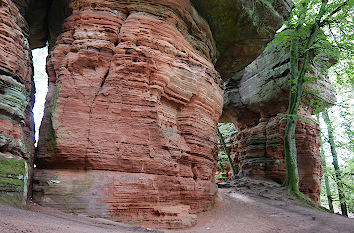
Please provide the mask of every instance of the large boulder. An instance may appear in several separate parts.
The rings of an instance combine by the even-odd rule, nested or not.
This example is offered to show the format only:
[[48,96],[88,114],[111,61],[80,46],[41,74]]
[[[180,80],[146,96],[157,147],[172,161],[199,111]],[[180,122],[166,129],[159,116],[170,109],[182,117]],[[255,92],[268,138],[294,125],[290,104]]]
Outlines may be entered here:
[[[288,48],[284,48],[270,47],[260,56],[243,70],[235,74],[232,78],[225,82],[223,109],[221,120],[223,122],[232,122],[240,129],[258,124],[261,117],[267,117],[286,112],[289,100],[290,87],[289,83],[290,71],[290,57]],[[322,70],[319,63],[313,62],[310,64],[311,71],[306,75],[317,78],[311,82],[307,82],[305,85],[306,96],[302,100],[304,105],[310,108],[312,108],[310,99],[316,99],[324,105],[333,105],[336,101],[335,91],[329,80],[327,73]]]
[[208,22],[212,31],[217,48],[217,56],[215,62],[215,68],[220,74],[223,80],[227,80],[233,76],[237,72],[242,70],[259,56],[267,45],[273,38],[276,32],[285,20],[287,20],[294,5],[291,0],[256,0],[252,1],[238,0],[191,0],[192,3],[200,13]]
[[[284,149],[284,136],[286,121],[282,116],[273,116],[259,119],[259,123],[253,126],[250,126],[240,131],[234,138],[234,144],[232,147],[232,153],[235,159],[234,162],[238,166],[239,176],[245,176],[263,179],[270,179],[280,183],[285,182],[286,172]],[[299,175],[299,190],[315,202],[320,203],[320,193],[322,173],[322,165],[320,151],[320,131],[317,123],[311,119],[311,112],[302,108],[300,112],[302,119],[297,121],[296,132],[297,160]]]

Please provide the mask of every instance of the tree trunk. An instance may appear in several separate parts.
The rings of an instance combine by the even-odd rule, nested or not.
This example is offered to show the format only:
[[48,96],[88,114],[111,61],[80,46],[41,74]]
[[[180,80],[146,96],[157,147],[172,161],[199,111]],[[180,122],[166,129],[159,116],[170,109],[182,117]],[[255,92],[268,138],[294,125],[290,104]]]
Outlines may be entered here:
[[[320,150],[322,159],[322,163],[324,175],[324,178],[326,191],[329,207],[331,213],[334,213],[333,202],[333,200],[331,194],[328,177],[326,165],[326,159],[323,146],[323,142],[321,139],[321,146]],[[319,113],[317,116],[317,122],[319,122]]]
[[284,183],[285,186],[288,186],[289,193],[293,192],[300,197],[301,194],[298,187],[299,180],[297,164],[297,153],[295,137],[295,132],[298,115],[297,114],[304,88],[303,85],[306,67],[309,65],[309,54],[307,53],[304,60],[300,73],[298,72],[299,66],[299,39],[295,39],[291,42],[290,55],[290,94],[288,111],[286,129],[285,127],[284,146],[286,169],[286,179]]
[[332,155],[333,159],[333,164],[335,171],[337,187],[338,187],[338,192],[340,203],[342,215],[349,217],[348,216],[347,208],[346,206],[345,195],[343,189],[343,185],[341,177],[341,172],[339,168],[337,155],[334,140],[332,123],[329,117],[328,112],[326,109],[322,114],[322,116],[324,120],[327,125],[328,135],[328,142],[330,145]]
[[297,165],[297,154],[295,138],[296,118],[293,116],[289,116],[288,119],[285,131],[284,146],[285,153],[286,171],[286,179],[284,185],[288,187],[289,191],[293,192],[296,194],[300,194],[298,186],[299,180]]
[[[302,42],[300,37],[296,37],[291,41],[290,52],[290,94],[286,128],[285,129],[284,145],[286,168],[286,179],[283,185],[288,186],[288,191],[294,193],[301,198],[305,198],[303,194],[300,193],[298,185],[299,181],[297,162],[297,154],[295,136],[295,130],[298,117],[297,113],[299,108],[304,90],[304,79],[311,60],[311,50],[310,48],[314,42],[319,30],[319,19],[322,17],[324,8],[323,4],[327,4],[327,0],[323,0],[320,11],[315,23],[312,27],[309,37],[306,39],[305,52],[302,57],[303,59],[301,64],[299,64],[299,57],[300,51],[299,46]],[[303,29],[301,24],[296,28],[296,32],[299,32]]]
[[228,158],[230,165],[232,173],[232,177],[236,177],[235,176],[237,173],[230,155],[230,149],[228,148],[227,147],[225,142],[223,136],[220,131],[218,127],[217,129],[217,134],[219,138],[219,139],[222,144],[224,151],[226,154]]
[[327,197],[330,211],[332,212],[330,213],[334,213],[333,202],[333,198],[332,198],[330,189],[328,177],[326,165],[326,161],[325,154],[323,150],[323,146],[321,142],[321,149],[322,163],[323,167],[324,175],[325,184]]

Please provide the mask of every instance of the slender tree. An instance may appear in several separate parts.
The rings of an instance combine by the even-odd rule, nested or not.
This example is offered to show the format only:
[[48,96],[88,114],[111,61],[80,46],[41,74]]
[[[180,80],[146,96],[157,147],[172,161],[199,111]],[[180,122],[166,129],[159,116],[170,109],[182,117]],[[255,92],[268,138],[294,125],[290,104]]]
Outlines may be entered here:
[[[333,203],[333,199],[331,193],[328,176],[327,166],[326,163],[326,159],[324,150],[323,146],[323,142],[321,139],[321,146],[320,151],[322,159],[322,164],[324,175],[325,186],[327,197],[329,208],[332,214],[333,213],[334,213]],[[317,116],[317,121],[319,124],[319,113]]]
[[349,217],[348,216],[348,215],[346,203],[346,199],[345,197],[343,184],[341,172],[338,163],[337,153],[333,135],[333,128],[332,123],[329,117],[328,112],[326,109],[324,112],[323,110],[322,116],[327,126],[328,136],[328,143],[330,144],[331,152],[333,159],[333,165],[335,170],[336,182],[338,190],[339,199],[341,208],[342,215]]
[[217,129],[217,133],[219,140],[221,143],[223,147],[224,151],[228,158],[228,162],[229,161],[232,173],[232,178],[234,178],[236,176],[237,172],[234,166],[234,164],[231,157],[230,153],[230,149],[227,147],[222,134],[219,129],[218,127]]

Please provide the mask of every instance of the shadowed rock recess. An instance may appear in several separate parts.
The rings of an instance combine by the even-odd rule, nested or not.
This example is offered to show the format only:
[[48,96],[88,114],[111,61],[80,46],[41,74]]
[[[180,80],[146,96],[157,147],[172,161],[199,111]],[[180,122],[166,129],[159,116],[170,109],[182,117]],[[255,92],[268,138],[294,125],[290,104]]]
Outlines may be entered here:
[[160,227],[177,228],[193,226],[196,222],[196,213],[213,207],[216,191],[214,177],[217,153],[216,127],[222,110],[223,81],[233,77],[236,71],[242,70],[258,56],[290,13],[293,3],[286,0],[258,0],[250,2],[238,0],[227,1],[215,0],[141,0],[137,1],[119,0],[74,0],[70,1],[38,0],[0,0],[1,61],[0,66],[0,186],[1,202],[12,202],[25,200],[33,163],[33,125],[32,112],[34,85],[32,79],[31,57],[29,48],[44,47],[48,40],[50,50],[47,65],[49,88],[35,162],[37,166],[33,176],[33,200],[41,204],[72,212],[127,222]]

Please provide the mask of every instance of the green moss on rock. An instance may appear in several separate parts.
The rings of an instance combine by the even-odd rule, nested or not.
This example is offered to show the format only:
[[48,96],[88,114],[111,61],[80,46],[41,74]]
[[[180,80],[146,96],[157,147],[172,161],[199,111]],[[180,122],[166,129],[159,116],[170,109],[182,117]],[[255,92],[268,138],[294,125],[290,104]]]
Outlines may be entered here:
[[59,83],[57,86],[56,92],[53,103],[52,107],[50,109],[50,124],[49,129],[47,135],[47,139],[48,137],[50,147],[52,151],[52,152],[56,153],[57,151],[57,143],[56,138],[57,138],[55,130],[53,124],[53,119],[55,115],[57,110],[57,106],[59,97],[59,94],[61,86]]
[[26,168],[25,161],[21,160],[18,160],[14,158],[8,158],[0,157],[0,191],[9,192],[18,192],[22,193],[24,190],[25,181],[24,181],[26,174]]

